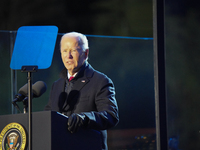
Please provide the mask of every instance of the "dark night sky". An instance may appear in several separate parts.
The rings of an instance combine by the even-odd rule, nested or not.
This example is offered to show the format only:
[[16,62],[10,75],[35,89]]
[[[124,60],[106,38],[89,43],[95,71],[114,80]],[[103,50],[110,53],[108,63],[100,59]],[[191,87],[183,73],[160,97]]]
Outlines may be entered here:
[[1,0],[0,5],[0,20],[1,18],[0,27],[1,30],[17,30],[20,26],[41,25],[54,25],[58,26],[60,34],[71,31],[76,31],[81,32],[85,34],[106,35],[128,36],[145,37],[152,37],[152,2],[148,0],[144,0],[140,1],[136,0],[134,1],[130,0],[120,1],[91,0],[78,0],[74,1],[64,0],[52,0],[48,1],[44,0],[34,0],[30,1],[22,0],[18,1],[10,0]]

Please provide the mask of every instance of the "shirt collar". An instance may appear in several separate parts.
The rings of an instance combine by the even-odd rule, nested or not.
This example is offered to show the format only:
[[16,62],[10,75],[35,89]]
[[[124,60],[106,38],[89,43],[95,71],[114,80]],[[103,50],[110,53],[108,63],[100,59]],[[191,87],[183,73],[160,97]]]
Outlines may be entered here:
[[[68,71],[68,80],[71,76]],[[75,77],[78,72],[77,72],[72,76]]]

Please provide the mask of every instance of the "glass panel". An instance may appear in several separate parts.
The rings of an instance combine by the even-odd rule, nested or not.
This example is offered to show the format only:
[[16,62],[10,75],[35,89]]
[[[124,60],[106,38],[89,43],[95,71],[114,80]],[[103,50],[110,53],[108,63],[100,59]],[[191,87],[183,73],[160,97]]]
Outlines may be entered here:
[[180,149],[183,150],[195,150],[200,149],[200,118],[199,120],[200,113],[199,109],[200,103],[200,94],[199,89],[200,77],[199,79],[200,71],[199,67],[200,61],[200,52],[199,48],[200,46],[199,37],[200,33],[199,22],[199,8],[198,1],[180,1],[166,0],[165,11],[166,51],[166,72],[167,94],[167,106],[168,124],[168,128],[169,148],[176,150]]
[[[87,35],[90,49],[88,62],[97,70],[104,73],[113,80],[116,90],[116,98],[119,106],[120,118],[119,124],[114,128],[108,130],[108,142],[109,150],[124,149],[130,150],[141,149],[149,149],[156,150],[155,137],[155,112],[154,91],[153,58],[153,42],[152,38],[115,37]],[[42,111],[47,103],[52,83],[59,78],[59,73],[64,67],[64,66],[60,57],[59,43],[60,39],[63,34],[58,34],[53,60],[50,68],[43,70],[38,70],[38,72],[32,74],[33,78],[33,83],[40,80],[44,81],[47,85],[47,90],[41,97],[33,99],[33,111]],[[11,105],[12,98],[11,97],[11,87],[13,83],[11,79],[11,71],[9,66],[10,60],[10,45],[13,44],[10,40],[10,36],[16,34],[14,33],[2,31],[0,32],[1,42],[1,51],[4,55],[3,62],[4,66],[1,66],[1,72],[4,78],[3,84],[0,85],[1,91],[4,96],[1,101],[0,110],[0,114],[9,114],[12,112]],[[27,74],[16,70],[17,77],[16,84],[16,94],[20,87],[27,83]],[[23,105],[19,102],[19,106],[22,112]]]
[[1,103],[0,108],[0,114],[10,114],[12,109],[11,100],[12,96],[11,91],[11,70],[9,66],[10,64],[10,52],[12,48],[14,41],[13,41],[15,37],[13,39],[13,32],[0,31],[0,55],[1,59],[0,72],[1,76],[0,81],[0,93],[1,97],[0,102]]

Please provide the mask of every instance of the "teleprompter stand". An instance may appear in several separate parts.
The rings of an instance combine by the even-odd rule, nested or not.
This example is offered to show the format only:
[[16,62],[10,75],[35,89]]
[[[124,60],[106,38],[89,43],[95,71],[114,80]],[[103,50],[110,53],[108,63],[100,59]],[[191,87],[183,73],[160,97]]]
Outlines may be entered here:
[[[22,72],[27,72],[27,76],[28,90],[28,126],[29,132],[28,136],[29,150],[33,149],[32,148],[32,100],[33,96],[32,89],[32,73],[37,71],[38,70],[38,66],[22,66],[21,71]],[[26,109],[25,107],[24,109]]]

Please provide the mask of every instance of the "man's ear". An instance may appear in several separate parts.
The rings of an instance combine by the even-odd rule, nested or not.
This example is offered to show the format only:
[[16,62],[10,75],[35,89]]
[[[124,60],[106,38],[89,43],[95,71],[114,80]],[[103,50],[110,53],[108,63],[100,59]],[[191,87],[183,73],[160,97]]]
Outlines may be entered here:
[[85,54],[85,58],[88,58],[89,53],[89,49],[86,49],[84,53]]

